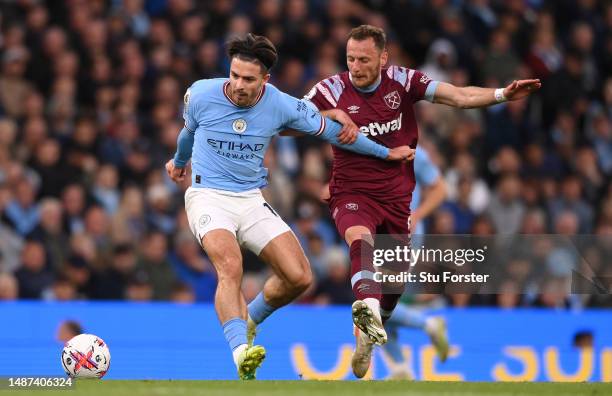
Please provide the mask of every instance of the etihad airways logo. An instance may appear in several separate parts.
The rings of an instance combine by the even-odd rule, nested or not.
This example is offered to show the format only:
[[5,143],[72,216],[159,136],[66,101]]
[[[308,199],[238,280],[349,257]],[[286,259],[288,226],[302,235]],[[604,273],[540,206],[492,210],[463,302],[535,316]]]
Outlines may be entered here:
[[254,144],[239,142],[219,140],[207,138],[207,143],[211,146],[216,149],[235,151],[244,151],[255,152],[262,151],[265,145],[260,143]]
[[395,119],[384,124],[376,122],[371,123],[367,126],[362,126],[359,128],[361,133],[367,136],[376,136],[385,134],[396,131],[401,129],[402,117],[403,113],[400,113],[399,117]]

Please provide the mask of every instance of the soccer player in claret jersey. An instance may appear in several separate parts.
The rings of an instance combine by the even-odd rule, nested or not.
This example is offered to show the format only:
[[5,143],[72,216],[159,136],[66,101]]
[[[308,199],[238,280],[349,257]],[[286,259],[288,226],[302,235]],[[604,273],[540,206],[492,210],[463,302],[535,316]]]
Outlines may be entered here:
[[[419,139],[413,104],[421,100],[463,108],[485,107],[508,100],[519,100],[542,86],[539,80],[522,80],[513,82],[505,88],[458,87],[444,82],[434,81],[419,71],[395,65],[387,66],[386,38],[383,29],[363,24],[350,32],[347,44],[347,62],[348,70],[318,82],[305,97],[323,114],[330,110],[347,112],[364,136],[387,147],[407,145],[415,149]],[[410,200],[416,182],[412,163],[388,163],[333,147],[334,158],[329,189],[329,206],[338,231],[350,247],[352,286],[356,300],[352,307],[356,338],[356,347],[352,361],[354,375],[362,378],[369,368],[373,344],[385,344],[387,337],[383,324],[391,315],[402,292],[382,294],[381,285],[373,280],[374,269],[371,260],[360,260],[372,256],[373,235],[377,233],[410,235]]]
[[[218,276],[215,307],[241,379],[253,379],[265,356],[264,347],[253,344],[256,326],[277,309],[291,302],[310,285],[312,277],[309,264],[295,236],[287,225],[263,198],[260,191],[267,183],[267,169],[262,166],[264,155],[273,136],[288,128],[319,137],[346,149],[388,160],[406,161],[413,158],[414,150],[407,146],[389,149],[360,135],[349,127],[345,128],[310,108],[302,101],[283,93],[267,82],[270,77],[269,71],[277,59],[276,48],[266,37],[249,35],[228,42],[228,55],[231,61],[229,79],[197,80],[187,91],[184,98],[184,126],[179,135],[176,155],[165,164],[168,175],[176,182],[184,181],[190,157],[192,168],[192,182],[185,194],[185,205],[190,228],[210,258]],[[271,267],[273,275],[266,281],[263,291],[247,306],[241,291],[242,266],[241,245],[251,250]]]

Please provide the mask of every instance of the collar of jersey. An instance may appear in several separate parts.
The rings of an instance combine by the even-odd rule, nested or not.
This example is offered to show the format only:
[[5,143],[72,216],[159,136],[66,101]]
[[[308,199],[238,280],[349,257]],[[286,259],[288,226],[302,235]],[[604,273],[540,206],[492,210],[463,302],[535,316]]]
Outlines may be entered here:
[[349,79],[354,88],[358,91],[362,93],[370,93],[376,90],[380,84],[382,80],[382,77],[379,73],[379,76],[377,80],[371,85],[367,87],[363,88],[358,88],[358,87],[354,85],[352,77],[350,73],[349,74]]
[[234,102],[228,94],[226,90],[229,85],[229,81],[226,81],[223,86],[223,91],[224,95],[230,103],[237,107],[244,108],[250,108],[256,105],[261,99],[262,98],[265,91],[265,83],[263,86],[254,103],[248,106],[241,106]]

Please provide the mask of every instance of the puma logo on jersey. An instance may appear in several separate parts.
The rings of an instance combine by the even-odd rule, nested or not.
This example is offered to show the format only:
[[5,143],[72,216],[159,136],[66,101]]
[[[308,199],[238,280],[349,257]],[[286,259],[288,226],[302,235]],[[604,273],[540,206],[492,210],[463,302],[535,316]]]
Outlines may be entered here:
[[367,126],[360,126],[360,132],[367,136],[376,136],[385,134],[396,131],[401,129],[402,123],[402,113],[400,113],[399,117],[393,120],[383,124],[377,122],[371,123]]

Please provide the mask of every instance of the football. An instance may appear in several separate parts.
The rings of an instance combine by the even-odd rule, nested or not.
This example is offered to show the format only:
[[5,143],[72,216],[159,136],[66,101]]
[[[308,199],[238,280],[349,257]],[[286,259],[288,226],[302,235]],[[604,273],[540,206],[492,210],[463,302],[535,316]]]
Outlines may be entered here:
[[68,376],[72,378],[102,378],[107,372],[110,366],[110,351],[107,345],[101,338],[91,334],[80,334],[69,340],[65,345],[62,352],[61,359],[62,366]]

